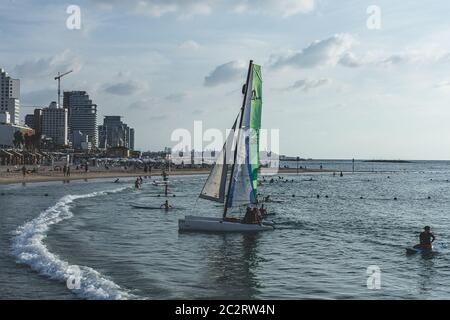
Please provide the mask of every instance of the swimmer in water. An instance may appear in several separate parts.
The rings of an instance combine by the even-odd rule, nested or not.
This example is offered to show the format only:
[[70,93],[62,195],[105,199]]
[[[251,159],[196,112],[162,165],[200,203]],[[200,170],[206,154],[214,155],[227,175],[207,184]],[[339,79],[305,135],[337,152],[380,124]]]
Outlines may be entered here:
[[173,208],[169,203],[167,199],[164,204],[161,205],[161,208],[163,208],[167,211],[172,208]]

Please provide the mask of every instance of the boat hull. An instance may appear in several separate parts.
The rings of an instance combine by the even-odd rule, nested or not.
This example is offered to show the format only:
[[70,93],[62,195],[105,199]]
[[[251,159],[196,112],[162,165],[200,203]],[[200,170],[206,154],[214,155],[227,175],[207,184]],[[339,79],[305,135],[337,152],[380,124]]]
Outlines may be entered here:
[[224,221],[222,218],[208,217],[186,216],[185,219],[179,219],[179,231],[206,232],[255,232],[275,230],[272,222],[264,222],[261,224],[246,224],[236,221]]

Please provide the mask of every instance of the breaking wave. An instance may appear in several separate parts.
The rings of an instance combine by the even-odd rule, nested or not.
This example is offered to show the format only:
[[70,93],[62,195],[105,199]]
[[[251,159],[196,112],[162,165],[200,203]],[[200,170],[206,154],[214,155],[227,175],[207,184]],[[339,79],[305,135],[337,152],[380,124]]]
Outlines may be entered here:
[[97,271],[89,267],[85,266],[72,265],[49,251],[43,240],[45,239],[50,226],[72,217],[73,215],[70,209],[70,205],[77,199],[89,198],[124,191],[127,187],[106,191],[95,192],[83,195],[67,195],[63,197],[54,205],[42,212],[39,216],[19,227],[14,233],[15,235],[12,241],[12,253],[16,257],[18,262],[26,264],[39,273],[53,279],[66,283],[68,288],[79,297],[87,299],[131,299],[136,297]]

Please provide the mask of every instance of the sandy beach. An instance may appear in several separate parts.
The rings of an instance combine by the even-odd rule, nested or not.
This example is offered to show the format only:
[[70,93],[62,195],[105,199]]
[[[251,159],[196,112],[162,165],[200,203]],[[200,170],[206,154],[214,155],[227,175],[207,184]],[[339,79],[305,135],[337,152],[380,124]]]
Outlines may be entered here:
[[[6,167],[1,165],[0,170],[0,184],[29,183],[36,182],[59,181],[80,180],[85,179],[108,178],[133,177],[149,175],[153,177],[157,176],[161,176],[163,170],[157,169],[152,170],[151,175],[148,173],[144,173],[143,169],[129,169],[117,168],[106,170],[103,168],[91,168],[88,172],[84,172],[84,170],[72,170],[70,176],[64,176],[63,171],[51,171],[49,167],[40,167],[39,171],[26,173],[25,178],[20,169],[12,166]],[[200,168],[196,169],[188,168],[183,169],[173,169],[169,171],[169,175],[184,175],[207,174],[210,172],[210,168]],[[278,171],[279,174],[296,173],[298,169],[286,168],[280,168]],[[327,172],[327,170],[307,169],[299,169],[298,173]],[[26,169],[31,170],[31,166]]]

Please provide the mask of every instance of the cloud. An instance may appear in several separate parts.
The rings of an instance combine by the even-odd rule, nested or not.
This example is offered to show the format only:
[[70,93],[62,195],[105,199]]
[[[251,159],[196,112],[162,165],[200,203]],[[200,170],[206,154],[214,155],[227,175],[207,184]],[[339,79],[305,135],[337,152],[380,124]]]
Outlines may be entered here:
[[100,8],[111,10],[117,7],[125,7],[134,14],[145,15],[152,17],[160,17],[171,14],[183,18],[187,18],[200,15],[208,15],[214,12],[232,12],[240,14],[254,14],[275,15],[287,17],[303,13],[311,12],[315,7],[315,0],[130,0],[126,1],[116,0],[90,0],[100,6]]
[[184,100],[188,95],[189,94],[183,92],[181,93],[176,93],[168,95],[165,98],[165,100],[172,102],[180,102]]
[[185,18],[197,15],[207,15],[212,12],[214,4],[221,1],[215,0],[130,0],[126,1],[118,0],[90,0],[96,3],[102,8],[110,10],[119,7],[126,7],[128,11],[135,14],[151,16],[152,17],[161,17],[168,14],[175,14],[179,17]]
[[449,88],[450,86],[450,81],[448,80],[444,80],[439,82],[434,85],[434,88],[440,89],[441,88]]
[[57,93],[56,86],[54,89],[50,88],[34,91],[29,92],[21,93],[21,105],[28,106],[43,106],[47,107],[50,103],[52,101],[56,101],[57,99]]
[[143,89],[142,85],[135,81],[130,80],[111,84],[106,84],[103,89],[106,93],[117,95],[125,96],[135,94],[139,92]]
[[165,120],[169,118],[169,116],[167,115],[153,115],[149,117],[149,120],[159,121],[161,120]]
[[356,58],[356,56],[351,52],[347,52],[343,54],[339,60],[339,64],[340,64],[347,67],[354,68],[359,67],[364,64],[363,63],[361,59]]
[[178,46],[179,49],[188,50],[196,50],[200,48],[200,45],[196,42],[193,40],[188,40],[182,43]]
[[327,85],[331,83],[331,80],[326,78],[322,78],[324,79],[313,80],[307,79],[303,79],[296,81],[293,85],[286,88],[285,91],[299,90],[306,93],[307,92],[312,89],[317,88],[321,86]]
[[151,98],[149,99],[142,99],[134,102],[129,105],[129,109],[131,110],[142,111],[148,110],[158,104],[157,100],[155,98]]
[[234,11],[238,13],[257,13],[273,15],[280,15],[284,17],[288,17],[302,13],[307,13],[313,10],[315,6],[315,0],[244,0],[238,2],[234,7]]
[[206,77],[205,76],[204,85],[208,87],[212,87],[235,80],[245,77],[246,65],[244,62],[238,61],[232,61],[218,66]]
[[287,67],[302,68],[312,68],[320,66],[333,66],[339,63],[347,67],[350,63],[356,65],[355,61],[350,61],[355,58],[349,51],[356,41],[350,34],[336,34],[326,39],[315,41],[301,51],[292,53],[285,56],[277,57],[273,58],[272,67],[279,68]]
[[32,60],[25,61],[24,63],[16,65],[13,70],[13,74],[17,77],[30,78],[49,77],[53,77],[59,72],[64,72],[70,70],[79,71],[82,65],[78,57],[73,55],[70,50],[66,50],[60,54],[58,54],[52,57],[41,58]]

